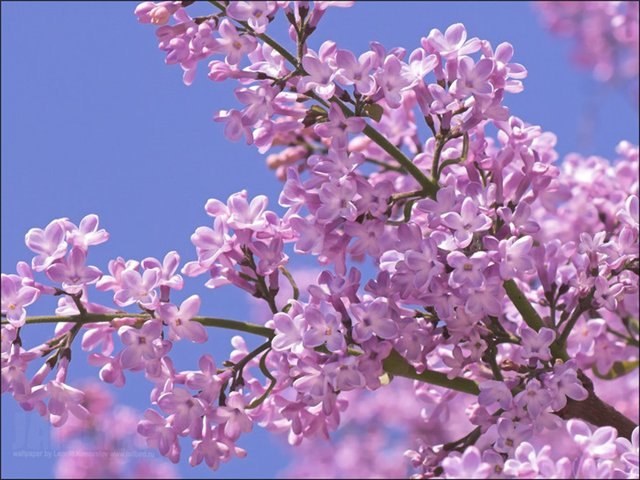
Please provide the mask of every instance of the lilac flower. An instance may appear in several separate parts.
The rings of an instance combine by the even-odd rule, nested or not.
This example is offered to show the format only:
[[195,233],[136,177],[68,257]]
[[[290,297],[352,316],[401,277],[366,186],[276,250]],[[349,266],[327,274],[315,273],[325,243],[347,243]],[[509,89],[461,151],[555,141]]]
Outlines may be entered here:
[[332,97],[335,91],[335,85],[334,80],[336,73],[335,68],[328,63],[323,61],[316,55],[312,53],[308,53],[302,57],[302,64],[304,69],[308,75],[301,78],[298,87],[299,91],[304,92],[311,90],[321,98],[327,100]]
[[494,68],[494,61],[485,57],[474,64],[473,59],[465,55],[459,59],[458,70],[458,76],[451,86],[449,90],[451,94],[458,98],[463,98],[469,95],[489,95],[493,93],[493,86],[489,80]]
[[600,276],[595,279],[595,290],[594,299],[597,304],[613,312],[616,311],[618,304],[618,298],[623,292],[625,286],[621,283],[609,282],[605,277]]
[[567,430],[574,440],[584,451],[589,456],[605,459],[611,459],[616,457],[617,451],[616,444],[617,432],[615,428],[609,426],[601,427],[592,432],[591,428],[583,421],[576,419],[570,419],[567,423]]
[[632,195],[627,198],[624,205],[624,208],[619,211],[617,215],[618,220],[633,229],[637,230],[640,226],[640,214],[639,197],[636,195]]
[[357,358],[347,356],[337,361],[328,363],[324,366],[325,374],[335,391],[346,391],[364,387],[365,383],[364,377],[359,370],[359,363]]
[[186,389],[180,388],[174,388],[173,390],[164,393],[159,397],[158,402],[159,407],[166,413],[173,414],[172,424],[178,434],[187,429],[191,432],[198,432],[198,426],[201,425],[201,418],[204,413],[204,405],[200,399],[192,396]]
[[115,290],[119,289],[122,280],[121,277],[122,272],[128,269],[136,270],[139,265],[139,261],[131,260],[126,261],[121,257],[116,257],[118,258],[109,261],[108,268],[110,275],[103,275],[97,282],[95,287],[99,290]]
[[402,97],[402,92],[410,87],[412,82],[410,78],[410,73],[407,66],[400,61],[395,55],[388,55],[385,59],[382,68],[376,75],[376,82],[381,88],[385,99],[390,108],[400,108]]
[[161,275],[161,279],[159,283],[161,291],[161,302],[169,302],[169,289],[181,290],[184,284],[183,279],[179,274],[176,274],[180,261],[180,255],[175,251],[171,251],[166,254],[163,260],[162,264],[156,259],[152,257],[145,258],[141,263],[141,265],[144,269],[155,268],[160,269]]
[[501,300],[504,294],[501,282],[495,277],[487,277],[481,288],[477,288],[467,293],[467,298],[464,306],[466,313],[475,316],[491,315],[498,316],[502,310],[502,305]]
[[507,240],[501,240],[499,244],[499,251],[501,256],[500,269],[501,278],[507,280],[515,277],[517,273],[525,273],[533,271],[535,268],[530,252],[533,242],[533,238],[527,235],[518,239],[514,237]]
[[349,221],[353,221],[357,218],[358,212],[356,205],[354,203],[354,198],[356,194],[356,184],[348,178],[343,181],[337,182],[325,182],[319,190],[319,195],[320,206],[316,213],[318,221],[322,223],[328,223],[338,218],[344,218]]
[[632,433],[631,441],[623,437],[616,438],[616,442],[621,459],[629,466],[632,474],[637,474],[638,472],[640,462],[639,459],[639,435],[640,427],[635,427]]
[[513,397],[509,389],[504,382],[491,380],[487,380],[479,384],[480,393],[478,397],[478,403],[483,406],[488,407],[497,402],[503,410],[507,410],[511,405]]
[[189,372],[186,377],[185,385],[190,389],[199,391],[199,397],[208,402],[212,402],[218,397],[222,383],[222,376],[218,374],[214,359],[210,355],[206,354],[201,356],[198,364],[200,371]]
[[552,396],[552,402],[551,406],[554,411],[560,410],[566,406],[567,401],[567,397],[579,401],[585,400],[588,396],[588,392],[584,387],[578,378],[574,364],[571,361],[554,367],[554,371],[544,377],[544,381],[545,385],[549,390]]
[[452,379],[460,375],[465,366],[469,363],[469,359],[465,356],[460,346],[456,345],[450,353],[449,355],[442,355],[442,361],[445,365],[451,369],[447,374],[447,379]]
[[516,405],[522,408],[526,408],[531,417],[532,420],[535,420],[543,410],[551,404],[551,396],[548,392],[537,379],[532,379],[527,384],[524,390],[516,395],[514,401]]
[[267,221],[264,214],[268,201],[267,197],[263,195],[259,195],[252,199],[250,203],[246,200],[248,195],[245,189],[230,196],[227,203],[229,214],[226,224],[230,227],[239,230],[253,230],[258,231],[265,227]]
[[466,197],[462,203],[460,215],[456,212],[449,212],[442,216],[443,223],[450,228],[455,231],[454,237],[459,248],[464,248],[471,244],[473,233],[488,230],[492,224],[492,220],[487,216],[478,212],[478,207],[472,198]]
[[138,302],[146,308],[154,308],[159,301],[156,289],[159,284],[161,276],[161,271],[157,268],[146,269],[141,275],[137,270],[130,268],[126,268],[120,275],[120,284],[114,295],[114,301],[117,305],[122,307]]
[[243,116],[241,112],[235,109],[229,110],[219,110],[213,117],[214,121],[226,123],[224,130],[225,137],[232,141],[239,141],[244,134],[247,144],[252,144],[254,140],[253,135],[250,128],[245,125]]
[[75,293],[81,290],[83,286],[94,283],[101,277],[102,273],[97,267],[85,265],[86,259],[86,252],[78,247],[73,247],[68,257],[62,261],[49,266],[46,270],[47,276],[54,282],[62,283],[63,288],[71,293]]
[[370,73],[377,58],[376,53],[372,51],[364,52],[357,60],[355,56],[351,51],[345,50],[338,50],[336,54],[336,66],[338,67],[336,73],[336,79],[344,85],[354,85],[357,92],[363,95],[369,95],[375,92],[375,82],[373,77]]
[[149,320],[139,329],[129,326],[120,327],[118,333],[122,342],[126,346],[121,355],[121,363],[124,369],[138,369],[143,367],[145,360],[152,360],[157,358],[164,352],[163,346],[159,340],[162,330],[162,323],[158,320]]
[[28,286],[22,284],[21,277],[14,275],[1,274],[1,310],[3,315],[6,315],[7,320],[16,327],[20,327],[24,325],[26,316],[26,311],[25,307],[30,305],[36,301],[40,293],[38,289]]
[[225,406],[217,408],[215,412],[217,420],[224,425],[224,433],[230,440],[237,440],[243,432],[247,433],[252,430],[253,422],[245,412],[245,398],[238,392],[232,392],[227,398]]
[[504,473],[520,478],[556,478],[556,465],[549,455],[551,448],[548,444],[543,447],[537,454],[534,448],[529,442],[524,442],[519,445],[515,451],[514,458],[509,459],[505,462],[504,469]]
[[197,314],[200,308],[201,302],[200,298],[196,294],[183,301],[180,308],[168,303],[160,305],[156,310],[156,317],[169,325],[170,331],[170,340],[187,339],[197,343],[204,343],[207,339],[207,334],[202,324],[192,320]]
[[157,448],[161,455],[171,458],[172,449],[177,448],[179,454],[179,447],[177,437],[177,433],[172,425],[173,416],[171,415],[165,419],[157,412],[148,408],[144,413],[144,417],[138,424],[137,430],[140,435],[146,438],[148,446],[152,448]]
[[156,25],[165,25],[169,20],[170,16],[180,8],[179,3],[172,1],[167,1],[156,3],[149,1],[139,3],[135,10],[135,15],[137,16],[140,23],[150,23]]
[[255,38],[249,35],[239,35],[233,24],[227,19],[223,19],[220,23],[218,30],[220,37],[217,41],[218,46],[226,53],[226,61],[233,66],[241,62],[242,56],[254,50],[256,46],[256,42]]
[[432,29],[427,37],[422,39],[422,47],[429,52],[436,52],[445,59],[454,58],[460,55],[467,55],[478,51],[481,46],[480,41],[477,37],[472,38],[467,41],[467,33],[464,25],[459,22],[448,27],[444,35],[437,29]]
[[442,466],[445,474],[445,478],[466,479],[478,479],[489,478],[492,466],[482,461],[480,451],[475,446],[471,446],[466,449],[462,455],[456,453],[452,453],[442,461]]
[[498,214],[506,223],[510,224],[511,235],[518,236],[536,233],[540,230],[540,225],[532,219],[532,209],[528,202],[520,201],[514,211],[507,207],[501,207],[497,209]]
[[273,320],[275,328],[275,335],[272,341],[272,348],[276,351],[290,351],[295,354],[300,355],[304,350],[302,334],[306,325],[306,321],[299,311],[300,307],[290,309],[290,313],[279,312],[274,315]]
[[533,359],[537,358],[544,361],[547,361],[551,359],[551,353],[549,348],[555,339],[556,335],[554,331],[548,328],[544,327],[537,332],[525,326],[523,326],[521,330],[521,334],[523,350],[522,355],[525,358]]
[[103,229],[99,229],[99,217],[93,213],[84,217],[81,221],[79,227],[75,227],[69,231],[67,241],[72,246],[78,247],[86,251],[89,246],[98,245],[104,243],[109,239],[109,235],[107,231]]
[[354,117],[346,118],[341,109],[334,103],[332,103],[328,114],[328,121],[323,123],[317,124],[314,128],[315,132],[320,136],[324,138],[331,138],[332,144],[336,149],[343,149],[347,147],[348,140],[347,133],[359,133],[365,128],[366,124],[365,120],[360,117]]
[[54,220],[47,225],[44,230],[33,228],[28,231],[25,237],[25,242],[28,248],[38,254],[32,261],[32,267],[34,271],[39,272],[44,270],[53,263],[65,255],[67,250],[66,234],[69,228],[70,222],[65,218]]
[[346,348],[346,344],[342,330],[341,315],[337,312],[326,302],[321,302],[319,306],[311,305],[305,307],[304,316],[309,328],[303,335],[303,345],[308,348],[313,348],[325,344],[328,350],[332,352],[343,352]]
[[447,257],[447,263],[455,270],[450,274],[449,281],[449,285],[455,288],[465,285],[472,287],[480,287],[484,281],[484,277],[483,272],[488,265],[490,260],[486,252],[476,252],[470,258],[458,251],[453,251]]
[[227,10],[227,14],[233,19],[241,21],[246,21],[251,28],[258,34],[264,33],[269,22],[269,16],[276,8],[276,1],[237,1],[229,4]]
[[509,453],[511,452],[526,439],[530,437],[532,433],[532,427],[523,422],[515,422],[508,418],[501,418],[498,422],[498,429],[497,429],[499,437],[495,444],[495,450],[504,453]]
[[208,269],[222,256],[232,251],[234,247],[234,238],[228,234],[226,224],[223,219],[215,218],[213,229],[206,227],[198,227],[191,237],[191,241],[196,248],[199,265],[204,269]]
[[374,334],[383,339],[394,339],[398,333],[398,327],[392,318],[387,301],[382,298],[376,298],[375,300],[351,305],[348,309],[354,323],[353,336],[356,341],[361,342],[368,340]]
[[46,384],[46,391],[49,396],[48,409],[51,423],[55,426],[62,426],[67,420],[69,412],[79,419],[87,418],[90,414],[83,405],[84,397],[84,392],[68,385],[58,380],[53,380]]

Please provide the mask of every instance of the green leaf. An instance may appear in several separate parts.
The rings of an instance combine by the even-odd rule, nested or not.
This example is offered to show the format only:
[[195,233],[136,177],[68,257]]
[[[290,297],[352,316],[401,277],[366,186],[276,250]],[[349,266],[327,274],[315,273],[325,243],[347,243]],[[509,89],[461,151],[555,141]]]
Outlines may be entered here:
[[610,370],[605,374],[600,373],[594,365],[593,369],[592,369],[594,373],[598,378],[606,380],[612,380],[618,378],[634,371],[640,364],[640,360],[635,360],[633,361],[621,361],[615,362]]
[[381,120],[383,113],[384,115],[384,110],[382,106],[378,104],[369,104],[364,107],[364,112],[371,118],[377,122]]

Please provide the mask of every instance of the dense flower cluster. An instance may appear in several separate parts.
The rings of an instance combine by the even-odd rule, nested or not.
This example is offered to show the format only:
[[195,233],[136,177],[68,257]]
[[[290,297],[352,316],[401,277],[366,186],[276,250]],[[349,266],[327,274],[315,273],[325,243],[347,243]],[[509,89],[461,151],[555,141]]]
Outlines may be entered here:
[[594,78],[600,81],[630,83],[637,101],[640,48],[640,5],[637,1],[593,2],[545,1],[533,4],[539,11],[545,23],[554,34],[570,37],[575,41],[572,57],[575,63],[584,68],[592,70]]
[[81,386],[85,396],[84,403],[90,415],[83,419],[72,417],[63,426],[52,431],[55,442],[62,443],[67,447],[55,455],[59,458],[56,464],[56,477],[61,478],[178,478],[175,467],[167,461],[159,461],[156,453],[147,449],[144,440],[136,431],[136,425],[139,419],[139,413],[128,407],[116,405],[114,399],[103,384],[93,381]]
[[[19,262],[16,274],[2,274],[2,390],[57,425],[88,417],[87,393],[66,382],[73,339],[82,332],[81,344],[104,382],[122,386],[130,372],[141,372],[153,386],[149,408],[136,427],[147,443],[175,463],[182,456],[180,437],[190,438],[189,462],[217,468],[221,462],[247,454],[236,442],[256,425],[285,434],[293,446],[325,438],[350,416],[348,405],[367,404],[365,392],[394,387],[398,376],[416,380],[398,387],[416,405],[406,454],[417,477],[526,477],[638,476],[638,431],[633,422],[597,397],[590,377],[615,380],[638,366],[638,147],[622,141],[616,163],[573,155],[556,167],[555,135],[510,114],[503,97],[522,91],[526,68],[512,61],[513,46],[469,37],[463,24],[432,30],[412,52],[375,43],[359,56],[327,40],[317,51],[306,46],[326,8],[353,2],[212,2],[215,14],[191,18],[184,2],[140,3],[135,12],[141,22],[153,24],[168,63],[181,65],[186,83],[192,83],[198,62],[208,59],[211,81],[236,80],[239,109],[220,110],[214,118],[225,123],[226,136],[256,145],[284,183],[279,202],[286,210],[282,216],[268,209],[268,198],[242,191],[204,205],[210,220],[191,235],[196,257],[181,268],[179,254],[170,251],[163,259],[111,260],[106,273],[87,263],[88,249],[109,239],[93,214],[76,225],[64,217],[27,233],[26,244],[35,254],[30,264]],[[265,303],[271,313],[264,326],[199,316],[200,298],[194,294],[178,304],[171,299],[184,287],[182,275],[203,278],[209,289],[233,284]],[[251,351],[242,337],[234,337],[231,357],[220,365],[206,353],[192,371],[177,371],[170,356],[174,341],[202,343],[208,338],[204,325],[264,336],[266,342]],[[28,319],[25,309],[43,295],[61,296],[55,317],[30,321],[58,321],[54,338],[26,350],[20,335]],[[323,270],[302,295],[288,266],[292,254],[314,255]],[[296,54],[291,53],[264,33],[277,14],[287,18]],[[88,301],[92,288],[113,293],[113,307]],[[27,375],[28,365],[47,358],[33,378]],[[385,446],[379,434],[360,453]],[[423,140],[418,129],[423,120],[433,136]],[[449,416],[460,416],[455,428],[443,428]],[[286,287],[292,292],[286,299],[277,294]],[[133,305],[138,313],[122,313]]]

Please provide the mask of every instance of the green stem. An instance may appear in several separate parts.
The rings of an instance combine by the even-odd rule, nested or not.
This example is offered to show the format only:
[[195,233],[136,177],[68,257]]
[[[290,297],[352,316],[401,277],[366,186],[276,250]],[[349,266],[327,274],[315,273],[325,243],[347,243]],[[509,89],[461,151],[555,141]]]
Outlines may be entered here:
[[576,324],[582,314],[588,310],[591,306],[595,289],[593,289],[587,296],[580,300],[574,311],[566,324],[562,333],[555,343],[555,346],[561,350],[564,351],[569,334]]
[[477,385],[474,381],[464,378],[458,377],[450,379],[444,373],[428,370],[418,373],[397,351],[392,350],[391,354],[383,361],[383,366],[385,371],[390,374],[424,382],[469,394],[475,395],[479,395],[479,389]]
[[[110,322],[117,319],[128,318],[146,320],[153,318],[148,314],[130,314],[126,313],[106,314],[86,313],[83,319],[81,315],[65,316],[39,316],[27,317],[26,324],[40,324],[64,322],[70,322],[78,324],[86,324]],[[190,319],[202,324],[204,326],[235,330],[265,337],[270,339],[274,337],[274,331],[269,328],[245,322],[211,317],[195,317]],[[2,325],[8,324],[9,322],[2,321]]]
[[[503,285],[508,296],[528,326],[537,332],[545,325],[542,319],[536,310],[532,306],[524,294],[519,288],[514,280],[510,279],[505,281]],[[551,352],[555,358],[560,358],[566,361],[569,357],[563,348],[559,338],[558,341],[554,342],[550,348]]]
[[508,296],[527,324],[530,327],[537,332],[545,325],[538,313],[531,305],[524,294],[513,279],[509,279],[504,282],[503,285]]

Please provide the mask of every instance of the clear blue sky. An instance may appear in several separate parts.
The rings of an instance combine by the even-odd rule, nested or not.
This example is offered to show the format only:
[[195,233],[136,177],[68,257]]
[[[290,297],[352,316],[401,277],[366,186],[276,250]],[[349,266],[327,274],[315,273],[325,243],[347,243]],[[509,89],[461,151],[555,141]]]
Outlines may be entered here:
[[[2,208],[1,233],[2,272],[12,273],[18,260],[31,258],[22,240],[30,227],[44,227],[51,219],[65,216],[77,223],[86,213],[99,213],[102,225],[111,232],[111,241],[90,251],[90,262],[105,270],[108,259],[118,256],[140,259],[150,255],[161,258],[168,250],[177,249],[185,261],[195,258],[189,237],[197,226],[209,223],[202,207],[209,197],[223,198],[246,187],[251,195],[268,194],[274,207],[280,186],[255,150],[241,143],[233,144],[224,139],[221,125],[211,121],[213,110],[235,106],[230,84],[212,84],[202,68],[193,87],[182,85],[180,68],[165,66],[152,27],[138,24],[133,14],[135,3],[2,2]],[[507,40],[515,46],[515,59],[529,69],[524,92],[506,99],[513,113],[559,135],[558,150],[562,155],[572,151],[610,156],[621,138],[637,142],[637,113],[625,97],[597,85],[568,63],[568,42],[554,39],[542,29],[529,3],[359,2],[354,8],[331,10],[315,35],[315,43],[330,38],[360,54],[373,39],[389,47],[402,46],[412,50],[432,27],[443,30],[452,23],[463,21],[471,35],[490,40],[494,45]],[[2,396],[2,477],[52,477],[53,459],[15,457],[17,450],[53,449],[46,424],[36,415],[25,414],[9,396]],[[239,443],[249,451],[248,459],[232,461],[216,474],[220,477],[272,477],[287,464],[287,451],[259,428]],[[202,313],[246,320],[249,311],[245,296],[230,287],[219,292],[204,291],[192,280],[178,301],[193,293],[204,293]],[[130,373],[126,388],[117,392],[121,400],[141,410],[147,407],[150,383]],[[179,369],[193,369],[202,350],[181,345],[174,349]],[[228,349],[228,334],[211,330],[208,346],[220,361]],[[26,328],[22,336],[27,346],[50,336],[52,325]],[[96,375],[96,369],[83,364],[84,355],[77,353],[72,364],[72,379]],[[206,467],[189,468],[184,453],[180,471],[183,477],[212,476]],[[31,315],[51,312],[51,303],[42,302],[30,310]]]

